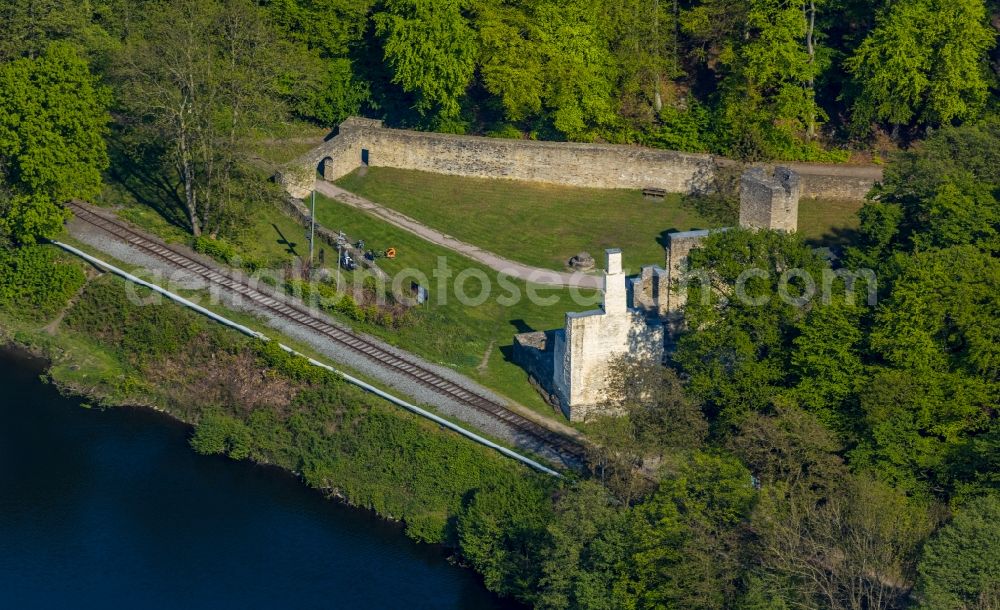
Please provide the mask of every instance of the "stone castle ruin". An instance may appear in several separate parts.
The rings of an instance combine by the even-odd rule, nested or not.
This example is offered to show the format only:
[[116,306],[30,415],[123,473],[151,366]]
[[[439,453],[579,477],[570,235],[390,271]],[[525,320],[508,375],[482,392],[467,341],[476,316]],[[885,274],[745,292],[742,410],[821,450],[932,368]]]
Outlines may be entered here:
[[[801,177],[788,167],[776,167],[771,173],[760,167],[753,167],[744,172],[740,182],[739,226],[744,228],[777,230],[789,232],[797,232],[799,200],[802,194]],[[724,229],[701,230],[671,233],[667,235],[666,260],[667,283],[674,289],[667,291],[665,314],[675,314],[683,307],[686,296],[685,292],[679,289],[688,270],[688,254],[699,246],[712,232]]]
[[801,179],[798,174],[786,167],[777,167],[770,176],[763,168],[755,167],[746,171],[740,181],[740,192],[739,225],[746,228],[770,229],[791,232],[797,231],[798,207],[802,191]]
[[565,415],[573,421],[583,420],[603,402],[610,366],[616,357],[627,354],[643,360],[662,361],[664,345],[663,325],[657,316],[649,316],[644,310],[629,303],[626,277],[622,270],[621,251],[616,249],[606,250],[606,269],[604,277],[604,296],[601,308],[593,311],[567,314],[565,328],[555,333],[553,352],[554,372],[553,385]]
[[[664,268],[653,266],[643,267],[638,277],[628,279],[622,271],[620,250],[608,250],[604,283],[604,297],[601,309],[580,313],[567,313],[565,328],[545,333],[526,333],[515,337],[515,359],[530,372],[534,382],[551,403],[556,404],[571,421],[584,421],[589,415],[606,412],[610,368],[617,357],[625,355],[647,361],[659,362],[663,360],[670,324],[675,322],[686,298],[680,288],[688,269],[688,255],[714,232],[728,230],[722,229],[669,233]],[[796,232],[801,183],[800,177],[789,168],[779,167],[770,172],[762,168],[751,168],[742,176],[740,191],[740,227]]]
[[[431,133],[385,128],[379,120],[352,118],[343,121],[336,135],[282,169],[275,177],[293,198],[303,198],[311,194],[318,169],[325,180],[334,181],[359,168],[382,166],[470,177],[509,179],[579,187],[640,189],[674,193],[703,192],[712,187],[719,169],[734,162],[712,156],[619,145],[532,141]],[[669,233],[664,266],[645,266],[638,277],[627,278],[621,268],[621,251],[609,249],[604,280],[604,300],[599,310],[567,314],[564,329],[520,334],[514,340],[514,358],[528,371],[535,386],[572,421],[581,421],[605,405],[610,361],[624,354],[661,362],[672,325],[678,324],[685,297],[681,287],[688,268],[688,257],[713,231],[704,230]],[[881,175],[880,168],[814,164],[792,164],[770,170],[756,167],[746,171],[741,180],[739,225],[746,228],[796,231],[799,197],[862,200]],[[593,263],[582,255],[575,257],[581,269]]]
[[[275,176],[293,198],[304,198],[311,193],[318,169],[326,181],[336,180],[363,166],[418,170],[459,176],[518,180],[560,185],[600,188],[651,189],[672,193],[702,192],[714,182],[718,167],[734,165],[732,161],[706,154],[688,153],[634,146],[593,143],[555,142],[445,134],[386,128],[380,120],[351,117],[341,123],[335,136],[281,169]],[[829,199],[862,200],[881,175],[881,169],[874,167],[799,163],[788,166],[800,176],[801,196]]]

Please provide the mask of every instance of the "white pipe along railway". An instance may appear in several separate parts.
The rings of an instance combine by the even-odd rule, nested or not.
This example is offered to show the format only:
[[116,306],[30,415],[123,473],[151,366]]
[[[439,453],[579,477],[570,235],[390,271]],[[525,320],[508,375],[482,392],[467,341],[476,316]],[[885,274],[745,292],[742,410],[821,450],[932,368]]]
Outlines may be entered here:
[[[278,344],[284,351],[306,359],[312,365],[330,371],[350,383],[411,412],[430,420],[475,442],[495,450],[505,456],[518,461],[536,470],[555,477],[563,478],[562,474],[530,458],[494,442],[441,417],[322,362],[312,358],[278,342]],[[65,243],[53,240],[51,243],[95,265],[123,278],[128,281],[156,292],[185,307],[193,310],[217,322],[251,337],[270,342],[274,340],[261,333],[215,313],[159,286],[143,280],[119,268]]]

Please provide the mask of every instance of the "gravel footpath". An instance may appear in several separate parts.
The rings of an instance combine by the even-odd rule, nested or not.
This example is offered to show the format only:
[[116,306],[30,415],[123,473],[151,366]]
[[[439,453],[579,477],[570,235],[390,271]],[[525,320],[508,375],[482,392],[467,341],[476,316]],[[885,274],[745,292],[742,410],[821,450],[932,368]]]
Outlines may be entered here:
[[461,254],[506,275],[531,283],[540,285],[573,286],[590,289],[603,287],[603,275],[578,272],[568,273],[533,267],[516,262],[462,241],[419,222],[399,212],[364,198],[323,180],[316,180],[314,187],[316,191],[338,202],[363,211],[388,223],[433,243]]
[[[277,315],[233,291],[204,279],[163,260],[146,254],[98,228],[74,218],[68,225],[69,233],[76,239],[110,257],[131,265],[141,267],[143,271],[128,270],[141,278],[158,284],[170,290],[209,290],[211,295],[227,308],[251,315],[286,336],[312,347],[335,363],[369,378],[418,404],[427,406],[438,413],[461,421],[520,450],[526,451],[567,467],[579,467],[572,459],[557,453],[547,445],[498,419],[433,391],[392,368],[368,359],[307,327]],[[313,309],[311,315],[322,322],[350,331],[386,351],[404,358],[478,395],[508,406],[513,410],[551,429],[578,437],[578,433],[561,423],[548,420],[499,396],[490,390],[451,370],[394,347],[377,338],[357,332]],[[170,248],[225,275],[235,276],[233,272],[181,245],[169,244]],[[291,301],[286,295],[261,282],[255,287],[258,291],[278,300]],[[205,298],[187,297],[199,304],[212,308]],[[104,211],[90,208],[95,212],[114,220],[122,221]],[[139,231],[154,242],[163,243],[159,239]]]

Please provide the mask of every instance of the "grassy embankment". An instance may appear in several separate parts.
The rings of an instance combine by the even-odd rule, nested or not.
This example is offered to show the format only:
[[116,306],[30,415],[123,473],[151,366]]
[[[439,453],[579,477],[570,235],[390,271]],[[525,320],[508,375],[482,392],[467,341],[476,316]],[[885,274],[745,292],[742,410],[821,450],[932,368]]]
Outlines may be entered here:
[[[639,191],[563,187],[516,181],[458,177],[418,171],[373,167],[363,172],[355,172],[336,182],[343,188],[403,213],[427,225],[507,258],[542,268],[563,269],[570,257],[581,251],[589,251],[602,266],[601,252],[608,247],[622,247],[625,266],[635,272],[643,265],[663,263],[664,234],[668,232],[720,226],[718,222],[701,215],[679,195],[671,194],[661,201],[646,200]],[[815,245],[834,245],[842,242],[857,225],[857,212],[861,202],[839,202],[804,199],[800,204],[800,232]]]
[[[218,302],[207,289],[189,289],[182,286],[169,286],[173,292],[239,324],[258,331],[306,356],[324,362],[336,364],[330,357],[309,343],[272,328],[264,318],[248,312],[237,310],[224,303]],[[116,259],[67,234],[59,238],[63,241],[139,277],[146,277],[146,271],[143,267]],[[396,389],[362,371],[343,365],[337,365],[337,369],[391,394],[399,394]],[[478,430],[477,433],[502,446],[514,448],[507,439],[497,437],[486,431]],[[464,427],[469,427],[465,421],[448,414],[437,412],[438,416]],[[419,406],[436,412],[435,405],[415,401]],[[538,411],[544,412],[552,409],[539,400]],[[157,300],[167,301],[167,299],[156,297]],[[153,278],[153,282],[163,283]],[[544,463],[545,458],[538,458]]]
[[507,481],[542,488],[552,483],[506,459],[379,400],[268,345],[256,342],[173,304],[138,306],[130,302],[121,280],[105,275],[85,281],[84,266],[50,247],[31,248],[31,260],[19,259],[28,251],[0,256],[0,339],[11,339],[51,358],[50,377],[66,390],[87,395],[102,405],[142,404],[159,408],[197,426],[192,443],[198,451],[274,464],[302,474],[306,482],[386,517],[405,520],[409,535],[423,541],[454,542],[453,522],[470,490]]
[[[576,303],[567,289],[538,287],[537,294],[553,303],[546,305],[533,304],[526,296],[528,288],[524,282],[510,281],[522,298],[509,305],[502,304],[511,293],[498,285],[496,274],[487,268],[346,206],[320,198],[317,217],[328,228],[345,231],[351,239],[365,239],[371,247],[397,247],[400,256],[394,261],[382,259],[378,264],[391,275],[406,268],[419,269],[430,281],[431,303],[413,309],[402,328],[389,329],[340,317],[344,322],[430,360],[466,375],[487,387],[543,415],[561,418],[538,394],[530,384],[526,372],[511,361],[511,348],[514,334],[528,330],[545,330],[562,326],[566,312],[590,309],[600,298],[594,291],[582,291],[580,303]],[[303,227],[283,213],[274,204],[257,207],[241,233],[231,241],[241,259],[253,261],[257,267],[280,270],[293,264],[295,257],[308,255],[308,241]],[[433,275],[439,257],[446,257],[454,276],[466,269],[475,269],[489,276],[493,289],[486,301],[476,306],[462,306],[448,282],[439,286]],[[154,208],[126,200],[119,200],[119,214],[139,226],[172,242],[192,244],[190,235],[170,223]],[[336,252],[326,244],[317,244],[317,251],[325,250],[326,267],[336,265]],[[471,278],[465,284],[466,293],[474,297],[480,293],[480,282]],[[343,273],[347,283],[355,280],[354,274]]]

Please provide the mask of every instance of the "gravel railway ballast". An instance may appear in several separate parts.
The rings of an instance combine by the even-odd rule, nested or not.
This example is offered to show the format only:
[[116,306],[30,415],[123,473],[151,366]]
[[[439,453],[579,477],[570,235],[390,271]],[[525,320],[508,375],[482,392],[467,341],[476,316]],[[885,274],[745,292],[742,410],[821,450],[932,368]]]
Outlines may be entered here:
[[274,298],[247,284],[245,279],[229,276],[207,266],[133,229],[122,222],[114,221],[94,212],[78,202],[70,202],[69,206],[76,218],[101,230],[124,242],[131,247],[196,276],[209,283],[220,286],[254,302],[274,315],[318,333],[374,363],[389,368],[441,396],[485,414],[517,432],[528,436],[562,456],[564,465],[579,467],[585,462],[585,450],[578,442],[541,425],[490,398],[479,395],[400,355],[389,352],[349,329],[332,325],[315,317],[300,303]]

